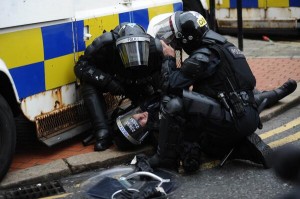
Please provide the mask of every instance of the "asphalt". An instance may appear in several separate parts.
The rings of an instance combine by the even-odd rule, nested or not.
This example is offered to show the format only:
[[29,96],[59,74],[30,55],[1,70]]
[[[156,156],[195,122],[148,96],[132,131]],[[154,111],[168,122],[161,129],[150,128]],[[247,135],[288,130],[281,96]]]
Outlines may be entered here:
[[[277,42],[247,39],[243,39],[243,50],[257,79],[257,88],[260,90],[266,90],[275,88],[279,86],[289,78],[295,79],[298,83],[296,91],[282,100],[276,105],[271,108],[264,110],[261,114],[261,119],[264,122],[292,107],[300,103],[300,41],[284,42]],[[136,154],[144,153],[148,154],[152,152],[152,149],[149,145],[133,151],[125,152],[119,151],[113,148],[102,152],[91,152],[68,157],[55,160],[48,163],[14,171],[9,172],[0,184],[0,189],[22,186],[23,185],[58,179],[63,177],[94,169],[105,168],[129,162]],[[227,36],[229,40],[238,46],[237,38],[233,37]]]

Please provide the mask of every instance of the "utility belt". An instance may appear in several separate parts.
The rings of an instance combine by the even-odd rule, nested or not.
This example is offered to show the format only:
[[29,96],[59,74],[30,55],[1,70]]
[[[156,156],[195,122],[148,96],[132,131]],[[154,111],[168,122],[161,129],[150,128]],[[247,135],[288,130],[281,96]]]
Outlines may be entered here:
[[245,114],[245,107],[247,106],[251,106],[256,107],[254,96],[252,91],[242,91],[238,92],[236,91],[232,91],[234,92],[225,93],[227,92],[222,92],[218,93],[218,97],[221,102],[221,103],[225,108],[226,110],[230,112],[231,116],[235,119],[237,119],[243,117]]

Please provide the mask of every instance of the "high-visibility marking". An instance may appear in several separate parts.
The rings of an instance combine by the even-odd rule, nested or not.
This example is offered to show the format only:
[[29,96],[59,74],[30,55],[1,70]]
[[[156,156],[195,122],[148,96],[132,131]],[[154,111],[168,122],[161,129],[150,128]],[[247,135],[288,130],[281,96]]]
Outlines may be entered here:
[[57,85],[65,85],[74,82],[76,78],[75,79],[75,74],[73,71],[73,67],[75,64],[74,60],[74,56],[73,54],[69,54],[64,56],[63,56],[44,61],[45,79],[46,90],[52,89],[57,87]]
[[268,144],[271,148],[275,148],[283,145],[286,144],[299,140],[300,140],[300,131],[298,132],[297,132],[292,135],[290,135],[281,139],[274,141]]
[[261,134],[259,136],[263,139],[265,139],[269,137],[283,132],[300,124],[300,117],[298,118],[297,118],[288,123],[281,126],[277,128]]
[[[300,1],[298,0],[256,0],[243,0],[243,5],[242,3],[243,8],[259,8],[276,7],[280,8],[293,7],[299,7],[300,3]],[[225,8],[236,8],[237,6],[237,1],[235,0],[222,0],[220,4],[220,2],[216,2],[216,9]],[[208,6],[210,5],[209,0],[207,0],[207,4]]]
[[0,57],[7,65],[9,69],[32,64],[43,61],[44,59],[43,40],[40,27],[35,29],[25,30],[9,33],[4,34],[0,34],[0,41],[1,45],[0,50]]
[[72,22],[68,22],[68,23],[59,24],[50,26],[46,26],[41,28],[43,37],[43,43],[45,60],[47,60],[58,57],[70,54],[74,53],[73,52],[74,45],[73,44],[73,35]]

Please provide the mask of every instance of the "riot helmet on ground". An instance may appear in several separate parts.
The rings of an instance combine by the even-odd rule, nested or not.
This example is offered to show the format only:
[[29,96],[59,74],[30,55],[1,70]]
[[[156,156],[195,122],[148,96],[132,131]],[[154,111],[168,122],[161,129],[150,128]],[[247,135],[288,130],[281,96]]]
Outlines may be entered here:
[[140,66],[148,66],[149,50],[150,36],[148,35],[147,34],[143,27],[135,23],[127,23],[121,27],[118,33],[119,38],[117,39],[116,44],[118,50],[123,63],[125,68],[130,68]]
[[179,11],[176,12],[168,18],[164,20],[160,23],[156,25],[155,30],[156,28],[156,36],[163,40],[168,44],[175,41],[184,49],[186,53],[190,54],[193,51],[199,48],[199,44],[201,44],[202,40],[209,29],[207,22],[201,14],[194,11],[189,11],[185,12]]
[[124,150],[130,149],[134,146],[136,145],[140,145],[147,136],[148,134],[148,130],[146,126],[146,125],[148,121],[148,112],[144,112],[138,107],[136,108],[131,110],[124,114],[117,117],[116,119],[116,123],[114,127],[114,134],[115,132],[114,139],[115,143],[119,149]]

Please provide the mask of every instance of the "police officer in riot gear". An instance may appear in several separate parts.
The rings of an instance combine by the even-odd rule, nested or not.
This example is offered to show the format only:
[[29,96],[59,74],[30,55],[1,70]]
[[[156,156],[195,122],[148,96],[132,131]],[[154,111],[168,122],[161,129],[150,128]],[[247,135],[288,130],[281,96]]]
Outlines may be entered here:
[[94,147],[95,151],[100,151],[105,150],[112,145],[112,129],[108,124],[108,120],[105,100],[103,96],[104,93],[109,93],[115,96],[124,96],[130,99],[132,103],[137,106],[142,101],[156,92],[159,87],[159,83],[162,57],[162,51],[161,44],[158,39],[155,39],[146,33],[144,29],[139,25],[134,23],[122,23],[113,30],[109,32],[104,33],[93,41],[86,49],[83,56],[80,57],[74,68],[75,75],[81,81],[81,93],[93,127],[93,132],[96,142]]
[[[261,106],[271,105],[296,90],[296,82],[292,80],[287,81],[284,85],[272,91],[264,92],[254,96],[253,90],[256,84],[256,80],[242,52],[224,37],[214,31],[210,30],[204,17],[197,12],[190,11],[186,12],[177,12],[160,24],[156,34],[162,39],[164,58],[162,68],[163,90],[166,95],[162,103],[158,148],[157,153],[148,160],[153,167],[164,167],[171,168],[178,164],[180,159],[178,149],[179,140],[197,140],[201,151],[219,158],[246,159],[261,164],[266,168],[270,167],[266,158],[272,151],[270,147],[262,141],[255,131],[261,125],[258,111]],[[173,49],[168,44],[174,42],[180,45],[189,56],[183,63],[181,68],[176,68],[175,54]],[[195,157],[192,164],[196,165],[192,169],[189,164],[185,167],[191,170],[197,170],[196,162],[200,163],[200,158]]]

